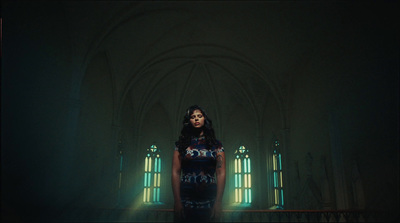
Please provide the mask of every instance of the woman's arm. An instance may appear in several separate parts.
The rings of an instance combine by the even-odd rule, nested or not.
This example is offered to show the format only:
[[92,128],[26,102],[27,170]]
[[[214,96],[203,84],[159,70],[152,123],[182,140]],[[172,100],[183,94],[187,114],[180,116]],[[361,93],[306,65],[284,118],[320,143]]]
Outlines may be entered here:
[[217,192],[216,201],[222,202],[222,199],[224,191],[226,178],[226,171],[225,158],[225,154],[224,152],[220,152],[218,153],[217,154],[217,162],[216,166],[217,182]]
[[224,191],[225,186],[226,176],[225,153],[223,152],[218,152],[217,155],[216,173],[217,175],[217,190],[216,199],[213,210],[212,217],[216,219],[217,221],[220,217],[220,216],[222,209],[222,199]]
[[174,198],[174,209],[175,215],[179,220],[182,216],[183,212],[183,208],[181,203],[180,190],[180,185],[181,165],[181,157],[179,151],[174,151],[173,157],[172,170],[172,175],[171,179],[173,192]]

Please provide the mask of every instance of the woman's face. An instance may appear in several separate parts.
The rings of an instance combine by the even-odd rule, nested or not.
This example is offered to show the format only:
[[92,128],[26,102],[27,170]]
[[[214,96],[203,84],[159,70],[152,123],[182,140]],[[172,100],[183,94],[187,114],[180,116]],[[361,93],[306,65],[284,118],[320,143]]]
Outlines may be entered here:
[[200,110],[194,110],[191,116],[190,117],[190,122],[194,128],[200,128],[204,126],[204,122],[205,120],[203,115]]

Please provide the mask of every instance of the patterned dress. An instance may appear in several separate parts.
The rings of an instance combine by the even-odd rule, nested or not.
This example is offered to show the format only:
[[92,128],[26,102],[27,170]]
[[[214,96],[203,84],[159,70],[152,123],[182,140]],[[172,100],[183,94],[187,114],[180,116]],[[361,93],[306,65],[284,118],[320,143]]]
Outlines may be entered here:
[[213,146],[211,149],[207,149],[205,138],[204,136],[197,138],[192,138],[190,146],[185,151],[181,166],[182,171],[180,189],[181,200],[184,210],[186,221],[210,221],[211,210],[214,204],[217,190],[215,173],[216,171],[216,158],[218,152],[224,152],[221,142],[217,141],[217,145]]

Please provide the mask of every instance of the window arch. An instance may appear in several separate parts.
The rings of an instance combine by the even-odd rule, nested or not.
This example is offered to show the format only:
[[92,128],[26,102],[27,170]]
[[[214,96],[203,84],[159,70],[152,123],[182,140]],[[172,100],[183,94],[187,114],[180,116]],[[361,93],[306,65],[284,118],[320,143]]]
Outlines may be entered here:
[[234,154],[235,156],[235,169],[234,167],[235,175],[235,202],[237,204],[251,204],[252,200],[251,179],[251,161],[249,155],[249,150],[244,147],[245,146],[240,146],[238,150],[236,150]]
[[156,145],[152,145],[147,150],[147,154],[145,158],[145,162],[144,185],[144,189],[143,202],[146,203],[159,203],[160,201],[160,188],[161,182],[160,184],[161,176],[161,162],[160,151],[157,147]]
[[279,140],[275,140],[273,146],[273,169],[274,195],[274,203],[275,207],[279,209],[283,209],[284,204],[283,187],[283,183],[282,162],[282,157],[280,151],[279,145]]

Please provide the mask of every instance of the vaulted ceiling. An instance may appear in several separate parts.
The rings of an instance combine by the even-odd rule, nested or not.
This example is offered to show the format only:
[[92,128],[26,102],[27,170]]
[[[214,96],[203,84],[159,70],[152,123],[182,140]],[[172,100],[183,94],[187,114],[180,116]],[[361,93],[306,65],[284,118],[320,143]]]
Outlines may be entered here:
[[[301,75],[318,45],[330,39],[335,32],[330,25],[330,21],[334,21],[336,14],[325,15],[331,4],[321,5],[317,3],[257,2],[141,2],[67,2],[62,4],[68,24],[75,62],[82,69],[75,77],[75,93],[79,96],[80,86],[88,64],[97,53],[105,53],[112,80],[117,107],[122,108],[126,98],[130,97],[136,111],[134,116],[140,120],[152,106],[161,100],[173,119],[180,119],[177,114],[191,104],[198,103],[207,108],[220,108],[212,114],[220,121],[220,115],[231,111],[236,103],[244,106],[257,122],[262,121],[266,103],[274,104],[281,113],[279,128],[286,127],[286,114],[288,98],[293,75]],[[115,120],[120,119],[117,110]],[[170,120],[178,124],[179,120]],[[186,97],[175,97],[179,95]]]

